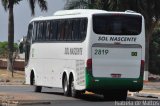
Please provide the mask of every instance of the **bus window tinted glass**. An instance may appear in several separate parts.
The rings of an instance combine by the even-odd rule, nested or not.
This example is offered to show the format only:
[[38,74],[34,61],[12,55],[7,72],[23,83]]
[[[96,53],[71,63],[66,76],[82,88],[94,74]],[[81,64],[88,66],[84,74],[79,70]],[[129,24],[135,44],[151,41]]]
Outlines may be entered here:
[[119,14],[115,15],[117,14],[105,15],[107,14],[95,14],[97,15],[93,15],[93,29],[96,34],[114,35],[137,35],[141,33],[142,21],[142,17],[137,15],[133,15]]

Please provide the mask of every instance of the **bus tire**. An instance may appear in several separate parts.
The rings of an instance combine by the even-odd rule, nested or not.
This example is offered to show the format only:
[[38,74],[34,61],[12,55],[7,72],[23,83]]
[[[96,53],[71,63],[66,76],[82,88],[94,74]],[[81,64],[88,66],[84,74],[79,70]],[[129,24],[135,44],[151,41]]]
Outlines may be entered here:
[[69,89],[69,85],[67,80],[67,76],[65,75],[63,79],[63,91],[65,96],[69,96],[70,94],[69,90],[70,91]]
[[35,86],[35,90],[33,91],[37,92],[41,92],[42,88],[42,86]]
[[71,96],[76,98],[80,96],[80,91],[77,91],[75,88],[74,82],[74,78],[72,78],[70,84],[71,92]]
[[32,86],[33,84],[35,88],[34,89],[35,92],[41,92],[42,88],[42,86],[36,86],[35,83],[35,76],[33,72],[32,71],[30,79],[30,83]]
[[30,77],[30,85],[35,85],[35,76],[33,71],[32,70]]

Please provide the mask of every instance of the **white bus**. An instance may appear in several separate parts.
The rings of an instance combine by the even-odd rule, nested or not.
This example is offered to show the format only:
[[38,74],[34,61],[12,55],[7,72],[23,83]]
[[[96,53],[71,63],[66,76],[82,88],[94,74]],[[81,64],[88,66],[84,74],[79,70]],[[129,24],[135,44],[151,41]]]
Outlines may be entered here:
[[144,19],[142,15],[138,13],[132,11],[118,12],[113,12],[101,10],[79,9],[73,10],[65,10],[56,12],[53,16],[45,17],[41,17],[35,18],[30,22],[27,37],[25,49],[25,57],[26,63],[25,72],[26,84],[36,85],[35,92],[41,92],[42,87],[52,87],[63,88],[64,95],[76,97],[85,91],[89,91],[100,94],[103,94],[105,98],[120,100],[125,100],[127,96],[127,91],[138,91],[142,90],[143,86],[144,61],[145,57],[145,34]]

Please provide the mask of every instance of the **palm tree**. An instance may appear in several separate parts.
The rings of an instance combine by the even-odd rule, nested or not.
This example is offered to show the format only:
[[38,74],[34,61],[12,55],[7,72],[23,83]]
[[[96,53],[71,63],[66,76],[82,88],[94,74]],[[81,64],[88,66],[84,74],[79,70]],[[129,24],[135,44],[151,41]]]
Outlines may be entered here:
[[[14,16],[13,9],[15,4],[19,4],[20,1],[23,1],[21,0],[1,0],[3,6],[6,11],[8,10],[9,11],[8,24],[8,62],[7,69],[12,72],[12,78],[13,76],[13,56],[14,40]],[[37,2],[42,11],[46,11],[47,9],[47,4],[46,0],[28,0],[28,2],[29,2],[32,15],[36,14],[35,13],[34,8],[35,10],[35,5]]]

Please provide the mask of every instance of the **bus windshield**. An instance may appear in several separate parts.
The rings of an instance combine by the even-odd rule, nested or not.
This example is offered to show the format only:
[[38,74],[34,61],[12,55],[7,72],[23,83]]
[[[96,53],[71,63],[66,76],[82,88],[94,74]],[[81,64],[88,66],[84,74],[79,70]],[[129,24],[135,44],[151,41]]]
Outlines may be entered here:
[[142,16],[137,15],[115,14],[96,14],[94,15],[93,16],[93,30],[96,34],[113,35],[137,35],[141,33],[142,21]]

